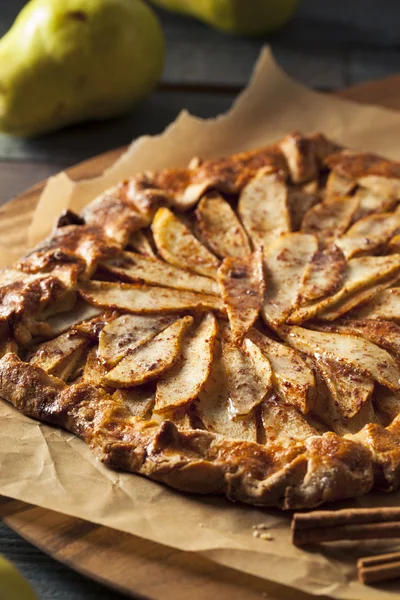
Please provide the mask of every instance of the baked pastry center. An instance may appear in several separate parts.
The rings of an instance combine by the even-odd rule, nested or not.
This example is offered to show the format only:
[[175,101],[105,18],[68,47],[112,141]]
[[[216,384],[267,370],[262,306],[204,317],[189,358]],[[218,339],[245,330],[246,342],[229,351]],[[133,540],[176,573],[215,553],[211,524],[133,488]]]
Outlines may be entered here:
[[62,427],[82,438],[108,466],[145,475],[181,490],[203,493],[225,493],[229,498],[255,504],[288,508],[307,507],[368,492],[373,487],[392,491],[400,486],[400,286],[400,165],[370,154],[347,152],[319,134],[306,137],[294,132],[274,146],[214,161],[193,160],[187,168],[140,174],[109,190],[89,204],[80,216],[67,211],[59,220],[50,238],[0,276],[0,395],[28,416]]

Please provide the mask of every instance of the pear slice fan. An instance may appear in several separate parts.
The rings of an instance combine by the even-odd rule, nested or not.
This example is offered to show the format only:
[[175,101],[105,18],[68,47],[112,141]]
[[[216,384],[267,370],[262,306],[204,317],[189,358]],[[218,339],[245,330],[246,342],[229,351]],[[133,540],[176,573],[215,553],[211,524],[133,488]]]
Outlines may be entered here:
[[400,252],[400,164],[376,156],[344,150],[320,134],[305,137],[296,132],[275,145],[213,161],[194,160],[188,167],[138,175],[106,192],[87,206],[81,216],[64,216],[50,238],[16,264],[0,273],[0,395],[29,417],[64,428],[86,442],[107,466],[143,475],[186,492],[224,494],[232,500],[287,509],[307,507],[364,494],[374,488],[390,491],[400,487]]

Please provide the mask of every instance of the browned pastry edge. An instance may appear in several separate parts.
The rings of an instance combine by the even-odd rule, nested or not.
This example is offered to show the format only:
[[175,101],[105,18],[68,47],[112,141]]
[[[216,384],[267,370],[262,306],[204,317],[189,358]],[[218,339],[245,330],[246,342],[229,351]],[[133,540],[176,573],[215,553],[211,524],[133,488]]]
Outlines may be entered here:
[[179,430],[172,421],[164,421],[161,425],[153,421],[146,422],[132,417],[124,405],[102,390],[87,384],[66,385],[40,368],[23,362],[14,353],[8,353],[0,361],[0,394],[26,415],[64,428],[83,439],[106,465],[118,469],[142,474],[182,491],[206,494],[225,494],[229,499],[265,506],[278,506],[285,509],[316,506],[321,503],[364,494],[371,489],[373,482],[371,455],[362,445],[330,433],[309,438],[304,444],[297,444],[288,450],[274,443],[266,446],[249,442],[229,441],[219,435],[201,430]]

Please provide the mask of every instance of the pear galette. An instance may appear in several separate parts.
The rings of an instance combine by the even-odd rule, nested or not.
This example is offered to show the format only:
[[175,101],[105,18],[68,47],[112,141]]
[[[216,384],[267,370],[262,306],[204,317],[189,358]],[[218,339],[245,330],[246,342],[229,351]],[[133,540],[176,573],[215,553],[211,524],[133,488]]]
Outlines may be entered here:
[[15,265],[0,274],[0,395],[26,415],[66,429],[83,439],[107,466],[148,476],[184,491],[212,494],[259,505],[296,508],[363,494],[374,488],[392,490],[400,487],[400,186],[400,164],[373,155],[344,150],[319,134],[305,137],[295,132],[274,146],[213,161],[193,160],[187,168],[149,172],[130,178],[93,201],[79,216],[68,211],[61,216],[50,238]]

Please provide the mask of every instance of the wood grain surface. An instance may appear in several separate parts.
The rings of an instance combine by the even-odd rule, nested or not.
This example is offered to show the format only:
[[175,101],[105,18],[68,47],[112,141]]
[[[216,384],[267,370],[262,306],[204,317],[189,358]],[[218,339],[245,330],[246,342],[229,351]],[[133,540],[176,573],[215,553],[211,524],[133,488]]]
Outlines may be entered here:
[[[293,590],[222,567],[200,556],[178,551],[152,542],[51,511],[3,498],[0,503],[0,514],[5,524],[27,540],[71,568],[130,597],[162,600],[172,597],[176,600],[207,600],[211,598],[235,600],[247,599],[288,600],[293,597]],[[338,95],[360,102],[370,102],[400,109],[400,76],[347,89]],[[12,226],[21,233],[27,224],[45,183],[41,182],[0,209],[0,232]],[[120,148],[86,161],[66,171],[75,180],[96,176],[113,163],[124,149]],[[309,600],[311,596],[296,591],[296,599]]]

